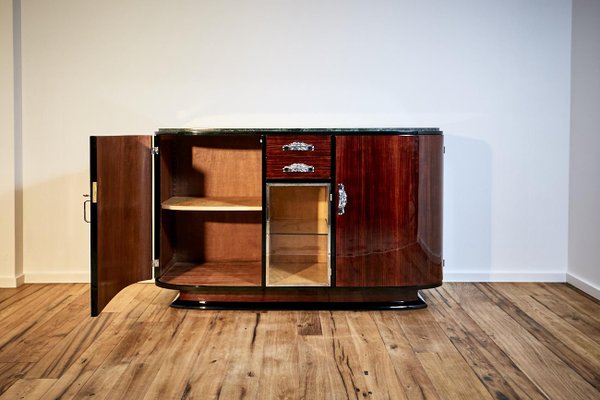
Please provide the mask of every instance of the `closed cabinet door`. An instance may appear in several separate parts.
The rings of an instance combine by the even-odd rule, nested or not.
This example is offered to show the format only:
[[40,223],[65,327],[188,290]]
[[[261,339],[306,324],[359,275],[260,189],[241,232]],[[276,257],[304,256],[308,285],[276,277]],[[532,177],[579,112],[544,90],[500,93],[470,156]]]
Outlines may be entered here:
[[375,136],[340,136],[336,138],[336,189],[337,193],[335,282],[337,287],[398,287],[440,285],[442,277],[442,221],[442,173],[443,139],[441,135],[408,136],[379,135]]

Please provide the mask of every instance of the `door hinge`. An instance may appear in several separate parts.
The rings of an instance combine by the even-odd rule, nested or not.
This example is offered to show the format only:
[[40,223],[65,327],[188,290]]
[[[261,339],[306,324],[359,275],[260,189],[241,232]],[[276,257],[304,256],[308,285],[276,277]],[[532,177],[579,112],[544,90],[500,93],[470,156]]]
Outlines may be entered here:
[[442,262],[442,267],[445,267],[445,259],[443,259]]
[[160,262],[158,259],[154,259],[153,261],[152,259],[152,265],[155,278],[157,276],[158,276],[160,264]]
[[445,154],[445,146],[443,146],[443,154]]
[[155,146],[153,147],[152,147],[151,151],[152,155],[158,155],[159,153],[159,147]]

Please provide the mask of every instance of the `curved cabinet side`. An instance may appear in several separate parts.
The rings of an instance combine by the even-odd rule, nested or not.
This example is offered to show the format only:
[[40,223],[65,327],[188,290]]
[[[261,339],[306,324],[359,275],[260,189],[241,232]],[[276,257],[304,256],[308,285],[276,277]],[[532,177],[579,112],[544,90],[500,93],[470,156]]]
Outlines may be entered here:
[[417,233],[416,240],[419,249],[414,266],[427,273],[422,275],[423,282],[414,284],[441,284],[443,272],[443,168],[443,136],[439,135],[419,137],[419,173],[418,184]]

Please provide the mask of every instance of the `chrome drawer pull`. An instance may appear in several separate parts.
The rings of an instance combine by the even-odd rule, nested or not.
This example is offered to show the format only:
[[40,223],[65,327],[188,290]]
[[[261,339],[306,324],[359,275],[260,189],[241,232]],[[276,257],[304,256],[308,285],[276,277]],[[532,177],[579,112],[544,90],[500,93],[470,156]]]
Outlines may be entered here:
[[338,215],[343,215],[345,212],[345,208],[347,204],[347,193],[345,192],[345,188],[343,184],[338,184]]
[[309,173],[313,173],[315,170],[315,168],[306,164],[302,163],[294,163],[290,165],[288,165],[283,167],[283,172],[290,172]]
[[305,143],[303,142],[293,142],[282,146],[282,150],[285,151],[314,151],[314,145]]

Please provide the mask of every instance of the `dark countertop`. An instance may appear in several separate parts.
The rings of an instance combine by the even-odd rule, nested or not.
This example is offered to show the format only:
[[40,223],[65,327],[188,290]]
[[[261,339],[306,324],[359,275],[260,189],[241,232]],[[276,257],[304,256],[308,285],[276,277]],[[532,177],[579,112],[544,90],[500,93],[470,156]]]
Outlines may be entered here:
[[355,134],[360,135],[391,135],[395,134],[402,135],[441,135],[442,133],[439,128],[402,128],[387,127],[383,128],[160,128],[157,132],[158,135],[171,135],[175,134],[180,135],[237,135],[278,134],[326,134],[349,135]]

